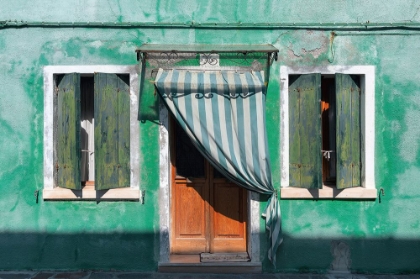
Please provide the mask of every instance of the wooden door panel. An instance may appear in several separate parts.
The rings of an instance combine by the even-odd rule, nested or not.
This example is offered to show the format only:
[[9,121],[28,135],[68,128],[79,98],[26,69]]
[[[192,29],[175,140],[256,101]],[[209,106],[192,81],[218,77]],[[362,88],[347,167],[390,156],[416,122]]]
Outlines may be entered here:
[[178,191],[179,197],[177,200],[176,208],[177,210],[177,222],[176,222],[178,234],[177,237],[186,237],[190,238],[197,237],[205,237],[205,202],[201,197],[206,194],[204,192],[205,184],[194,184],[194,186],[188,186],[188,184],[177,184]]
[[171,240],[171,252],[176,253],[196,253],[208,251],[208,226],[207,222],[208,208],[208,186],[202,182],[195,182],[177,181],[173,188],[172,197],[173,209],[172,217],[173,227]]
[[212,188],[213,192],[211,201],[213,206],[210,210],[212,228],[210,248],[212,253],[219,252],[246,252],[246,222],[247,218],[246,201],[246,197],[247,191],[243,188],[239,187],[232,183],[226,182],[222,183],[214,183]]
[[171,127],[171,168],[172,172],[171,191],[171,218],[170,241],[170,250],[172,254],[198,254],[204,252],[246,252],[246,222],[247,216],[246,211],[247,191],[228,181],[207,162],[191,143],[188,137],[182,129],[172,122]]

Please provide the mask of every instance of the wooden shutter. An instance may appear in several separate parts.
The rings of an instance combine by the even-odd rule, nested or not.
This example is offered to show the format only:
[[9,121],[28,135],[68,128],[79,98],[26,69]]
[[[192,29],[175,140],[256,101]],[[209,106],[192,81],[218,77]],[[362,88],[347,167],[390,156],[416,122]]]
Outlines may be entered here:
[[112,74],[96,73],[94,79],[95,83],[94,98],[94,114],[95,128],[94,132],[95,154],[95,189],[99,190],[124,187],[130,187],[130,104],[129,81],[129,76]]
[[321,107],[320,103],[321,97],[321,74],[308,74],[302,75],[293,80],[289,87],[289,178],[289,186],[305,188],[322,188],[322,168],[321,139]]
[[358,77],[344,74],[335,74],[336,86],[336,128],[337,136],[336,140],[337,172],[337,180],[336,184],[338,189],[361,186],[361,133],[360,110],[360,90]]
[[57,161],[56,165],[57,175],[57,186],[72,189],[81,189],[80,168],[80,75],[75,73],[58,76],[56,81],[57,87],[57,126],[56,130],[57,136],[56,147]]

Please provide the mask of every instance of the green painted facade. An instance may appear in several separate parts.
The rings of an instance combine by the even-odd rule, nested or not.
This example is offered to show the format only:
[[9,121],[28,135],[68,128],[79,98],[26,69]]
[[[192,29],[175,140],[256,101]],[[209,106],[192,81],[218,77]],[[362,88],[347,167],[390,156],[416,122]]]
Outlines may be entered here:
[[[37,200],[33,192],[43,190],[43,66],[52,65],[137,65],[135,49],[144,43],[165,44],[272,44],[279,49],[279,58],[271,65],[266,110],[268,135],[274,185],[280,187],[280,66],[374,65],[375,69],[376,90],[375,95],[375,154],[376,189],[383,189],[385,195],[373,201],[313,200],[281,200],[284,240],[277,255],[277,263],[274,267],[267,261],[263,218],[261,221],[261,258],[264,272],[328,272],[334,259],[333,246],[341,241],[348,248],[350,271],[357,273],[420,273],[420,73],[419,69],[420,35],[420,7],[417,1],[341,0],[287,1],[274,0],[254,1],[178,1],[174,0],[94,2],[40,1],[30,2],[19,0],[1,4],[0,17],[0,270],[59,269],[123,270],[156,271],[159,258],[159,125],[151,121],[139,122],[140,134],[140,147],[140,188],[146,191],[145,202],[43,201],[41,194]],[[261,202],[261,212],[266,205]]]

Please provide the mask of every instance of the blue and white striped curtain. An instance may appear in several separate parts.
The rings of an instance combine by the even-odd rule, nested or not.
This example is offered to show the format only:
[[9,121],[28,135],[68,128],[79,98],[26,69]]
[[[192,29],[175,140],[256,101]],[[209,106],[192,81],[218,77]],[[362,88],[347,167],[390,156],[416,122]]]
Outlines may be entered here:
[[271,244],[268,255],[269,259],[275,264],[276,251],[282,240],[281,229],[280,208],[276,192],[272,184],[270,165],[265,124],[265,86],[262,72],[251,72],[239,73],[232,71],[197,71],[167,70],[159,69],[155,82],[157,90],[171,112],[189,136],[194,144],[211,164],[228,179],[249,190],[264,194],[271,195],[265,212],[266,226]]

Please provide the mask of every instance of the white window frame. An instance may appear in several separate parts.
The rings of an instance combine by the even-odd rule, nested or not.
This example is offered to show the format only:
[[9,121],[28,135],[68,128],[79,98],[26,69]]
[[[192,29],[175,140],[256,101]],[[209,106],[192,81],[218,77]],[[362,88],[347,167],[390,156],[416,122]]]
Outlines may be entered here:
[[[139,125],[137,120],[139,83],[139,71],[137,66],[129,65],[103,65],[81,66],[45,66],[43,71],[44,75],[44,160],[44,176],[43,199],[46,200],[140,200],[139,161]],[[73,190],[56,187],[54,180],[54,162],[53,158],[54,146],[53,138],[54,116],[54,75],[71,73],[92,74],[97,73],[128,74],[130,77],[130,170],[130,187],[97,191],[91,187],[86,187],[81,190]]]
[[[375,66],[342,66],[331,66],[298,67],[280,66],[281,97],[280,121],[281,171],[281,199],[376,199],[377,195],[377,191],[375,185],[375,156],[374,152],[375,142]],[[312,73],[320,73],[323,75],[333,75],[337,73],[356,75],[361,76],[361,112],[362,160],[362,173],[361,171],[362,186],[358,187],[342,189],[324,185],[322,189],[309,189],[289,187],[289,100],[288,96],[289,86],[289,75],[309,74]]]

